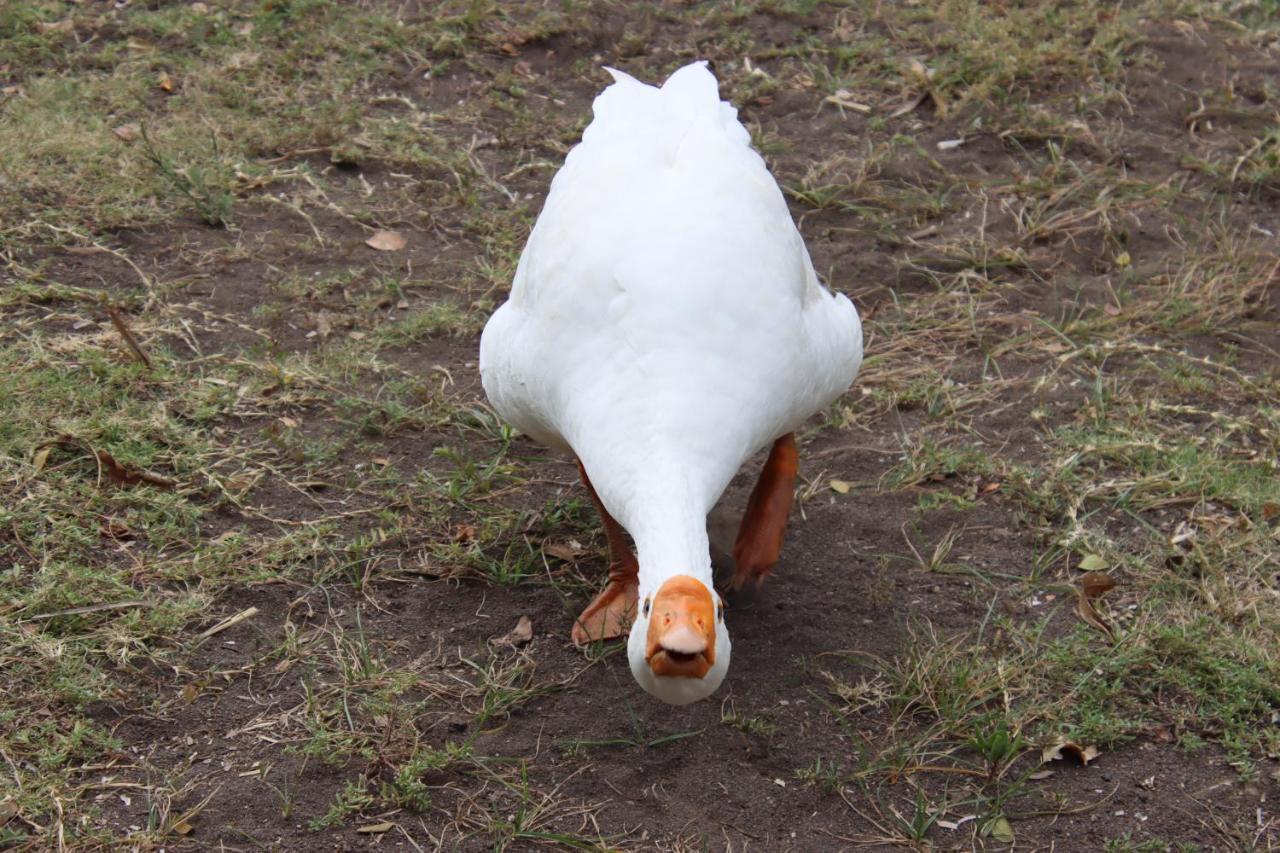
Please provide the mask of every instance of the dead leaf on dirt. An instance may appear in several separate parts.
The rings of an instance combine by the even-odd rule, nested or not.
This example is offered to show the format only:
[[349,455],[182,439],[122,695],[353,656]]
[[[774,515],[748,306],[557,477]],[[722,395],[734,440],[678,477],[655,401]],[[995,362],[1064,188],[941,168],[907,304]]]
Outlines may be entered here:
[[1046,764],[1054,761],[1063,760],[1069,756],[1083,765],[1087,765],[1098,757],[1100,753],[1097,747],[1092,745],[1082,746],[1075,742],[1066,740],[1060,740],[1042,750],[1042,764]]
[[136,123],[129,123],[112,128],[112,133],[121,140],[127,143],[131,143],[135,141],[140,134],[140,125]]
[[477,537],[477,530],[473,525],[463,522],[458,524],[455,528],[453,536],[453,541],[457,543],[466,543],[474,541]]
[[176,481],[142,470],[138,470],[120,463],[107,451],[94,449],[94,453],[103,472],[109,481],[116,485],[132,486],[144,483],[163,488],[173,488],[177,485]]
[[521,615],[514,628],[505,635],[491,639],[493,645],[518,647],[523,646],[531,641],[533,634],[532,621],[527,615]]
[[184,836],[188,835],[194,831],[194,827],[190,823],[185,820],[180,820],[170,827],[171,831],[179,835]]
[[1114,579],[1102,572],[1090,572],[1082,578],[1081,586],[1077,597],[1076,612],[1085,621],[1105,634],[1110,639],[1114,640],[1114,632],[1108,623],[1102,618],[1093,605],[1093,601],[1115,587],[1116,583]]
[[1113,317],[1119,316],[1121,312],[1121,308],[1113,303],[1108,303],[1104,306],[1103,310],[1106,315]]
[[890,118],[898,118],[911,112],[921,106],[924,102],[930,98],[930,93],[926,90],[905,102],[890,113]]
[[172,79],[169,75],[163,75],[157,82],[157,87],[168,94],[172,94],[175,90],[175,85]]
[[1027,778],[1034,781],[1040,781],[1051,777],[1054,775],[1054,771],[1045,769],[1047,770],[1041,770],[1030,774]]
[[377,251],[398,251],[404,249],[407,244],[406,238],[400,233],[396,231],[380,230],[371,235],[364,243]]
[[846,481],[838,479],[832,479],[829,483],[831,490],[839,494],[847,494],[851,489],[851,484]]
[[115,540],[131,540],[136,538],[136,532],[126,523],[118,519],[107,517],[102,520],[99,532],[101,536]]
[[1269,502],[1262,504],[1262,515],[1265,520],[1270,521],[1280,517],[1280,504]]
[[356,833],[361,834],[374,835],[386,833],[395,827],[395,823],[387,822],[376,823],[360,827],[355,830]]
[[1116,581],[1108,574],[1101,572],[1089,572],[1083,576],[1081,581],[1083,594],[1091,600],[1095,599],[1116,587]]
[[33,469],[37,473],[41,472],[46,464],[52,448],[52,445],[46,445],[35,452],[32,462]]
[[568,562],[572,562],[585,551],[575,542],[566,543],[544,542],[542,548],[544,554]]

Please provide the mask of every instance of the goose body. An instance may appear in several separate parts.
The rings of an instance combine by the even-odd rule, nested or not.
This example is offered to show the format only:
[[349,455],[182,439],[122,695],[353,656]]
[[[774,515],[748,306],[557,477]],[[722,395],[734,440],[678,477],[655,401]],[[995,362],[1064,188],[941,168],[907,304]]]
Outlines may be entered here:
[[[614,518],[634,539],[639,569],[628,657],[641,686],[665,700],[680,704],[712,693],[727,669],[729,645],[720,597],[713,590],[705,517],[745,459],[792,431],[847,390],[861,365],[862,337],[858,314],[846,296],[830,294],[820,283],[781,193],[731,106],[720,101],[716,80],[702,62],[679,69],[659,89],[612,70],[615,81],[595,99],[593,120],[555,178],[516,271],[509,300],[492,315],[481,338],[480,367],[485,391],[497,412],[532,439],[576,455],[607,522]],[[653,622],[661,620],[704,636],[715,660],[694,675],[653,666]],[[683,604],[670,611],[653,604],[674,577],[694,607],[711,603],[713,626],[691,616]],[[668,649],[674,662],[698,653]]]

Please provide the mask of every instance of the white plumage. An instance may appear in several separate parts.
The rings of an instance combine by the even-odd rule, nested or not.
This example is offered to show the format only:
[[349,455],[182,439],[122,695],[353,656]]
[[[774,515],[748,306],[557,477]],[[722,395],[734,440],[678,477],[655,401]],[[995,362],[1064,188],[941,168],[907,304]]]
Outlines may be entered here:
[[846,296],[830,294],[820,283],[784,199],[731,105],[720,101],[716,79],[700,61],[680,69],[659,89],[611,69],[615,81],[595,99],[593,121],[558,173],[519,263],[509,300],[494,313],[481,336],[480,365],[484,389],[498,413],[534,439],[578,456],[608,512],[630,532],[637,546],[641,599],[678,573],[712,584],[705,516],[745,459],[826,406],[849,387],[861,363],[862,339],[858,315]]

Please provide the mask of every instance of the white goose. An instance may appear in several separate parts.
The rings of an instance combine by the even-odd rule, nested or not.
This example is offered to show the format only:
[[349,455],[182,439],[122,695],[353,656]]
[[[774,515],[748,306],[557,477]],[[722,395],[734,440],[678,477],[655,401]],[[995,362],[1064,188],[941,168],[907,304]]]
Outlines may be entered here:
[[[731,654],[721,598],[714,590],[705,517],[744,460],[771,443],[767,464],[750,498],[736,541],[734,586],[763,579],[779,556],[798,466],[793,430],[848,389],[862,362],[862,332],[857,312],[845,295],[832,295],[820,283],[779,189],[704,62],[677,70],[660,89],[610,69],[615,81],[594,100],[594,118],[555,179],[518,265],[509,299],[488,321],[479,346],[483,388],[498,413],[535,440],[573,454],[603,522],[610,550],[609,582],[571,629],[575,643],[620,636],[630,627],[628,654],[632,673],[645,690],[667,703],[684,704],[710,695],[724,679]],[[631,554],[623,529],[632,535],[639,559]]]

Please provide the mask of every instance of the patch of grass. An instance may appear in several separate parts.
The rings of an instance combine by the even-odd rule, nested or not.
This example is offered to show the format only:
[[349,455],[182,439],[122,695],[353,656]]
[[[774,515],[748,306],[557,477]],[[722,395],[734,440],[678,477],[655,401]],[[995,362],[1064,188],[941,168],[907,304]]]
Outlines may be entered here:
[[[324,838],[398,809],[397,830],[431,846],[702,849],[726,827],[613,836],[614,810],[565,794],[595,756],[675,747],[690,737],[822,745],[778,797],[825,812],[850,845],[962,843],[939,823],[961,818],[974,846],[1023,837],[1019,814],[1060,809],[1026,783],[1038,749],[1065,737],[1115,753],[1146,736],[1225,754],[1244,776],[1262,777],[1278,753],[1276,545],[1280,378],[1273,366],[1275,240],[1265,207],[1276,186],[1274,84],[1251,68],[1274,35],[1274,3],[986,4],[966,0],[859,7],[809,0],[659,5],[446,0],[423,15],[402,4],[301,0],[109,5],[36,0],[0,8],[0,669],[0,751],[13,784],[0,799],[0,846],[169,846],[214,787],[183,758],[153,767],[127,717],[182,756],[206,747],[173,740],[175,719],[217,727],[264,762],[249,768],[291,827]],[[538,639],[518,650],[487,642],[488,624],[417,618],[405,605],[478,594],[483,608],[558,599],[565,607],[598,585],[598,524],[567,466],[531,449],[478,398],[473,339],[507,288],[551,174],[581,132],[605,62],[654,80],[698,53],[708,55],[790,200],[822,276],[858,301],[868,339],[860,386],[807,428],[815,470],[862,470],[851,494],[829,495],[818,472],[801,500],[854,501],[877,489],[915,512],[857,525],[872,574],[858,607],[915,614],[884,659],[805,648],[820,713],[774,715],[743,679],[713,726],[656,726],[646,705],[601,739],[556,736],[556,759],[525,751],[599,672],[626,679],[613,642],[567,658]],[[1240,62],[1192,91],[1158,79],[1171,38],[1209,64],[1228,52]],[[1115,582],[1083,622],[1076,603],[1084,567]],[[144,807],[126,820],[95,784],[107,777]],[[363,242],[375,228],[404,232],[407,249],[377,253]],[[300,816],[299,786],[324,785],[320,809]],[[1144,105],[1189,98],[1182,125]],[[525,757],[490,754],[509,737]],[[237,612],[244,621],[202,637]]]

